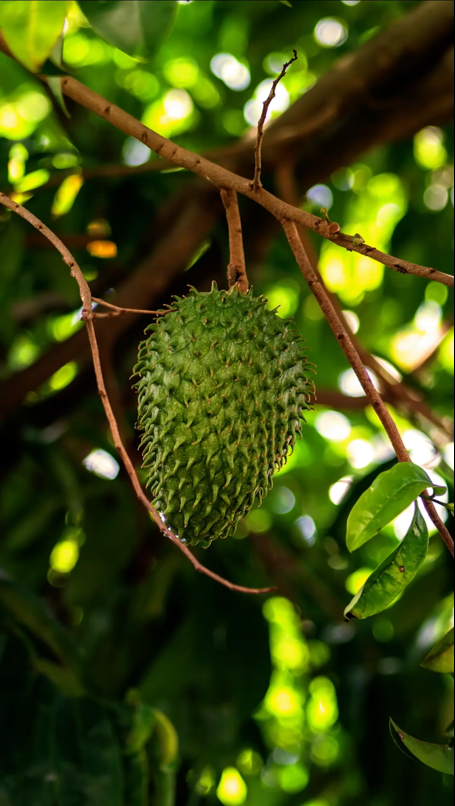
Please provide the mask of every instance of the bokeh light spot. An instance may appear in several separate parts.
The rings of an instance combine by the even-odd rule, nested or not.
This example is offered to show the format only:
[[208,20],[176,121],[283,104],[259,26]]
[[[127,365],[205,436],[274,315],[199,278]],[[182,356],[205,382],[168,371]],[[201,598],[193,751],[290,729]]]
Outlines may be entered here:
[[236,59],[236,57],[228,53],[219,53],[212,58],[210,66],[213,74],[220,79],[231,89],[236,91],[240,91],[245,89],[249,86],[251,79],[250,71],[247,67]]
[[52,375],[49,381],[49,386],[52,391],[58,391],[66,387],[73,381],[77,374],[78,370],[78,366],[76,362],[69,362],[63,366]]
[[354,572],[346,579],[345,586],[347,591],[354,596],[358,593],[372,573],[372,568],[361,568]]
[[414,138],[414,155],[417,163],[423,168],[429,170],[434,170],[444,165],[448,157],[447,152],[443,144],[444,140],[444,135],[441,129],[433,126],[429,126],[419,131]]
[[294,508],[295,504],[295,497],[291,490],[285,487],[276,487],[269,495],[270,508],[277,514],[286,514]]
[[268,531],[270,528],[272,523],[272,519],[269,513],[264,509],[256,509],[248,514],[244,520],[244,523],[248,531],[255,533],[262,533]]
[[248,793],[248,789],[246,784],[242,777],[236,768],[228,768],[223,771],[220,783],[217,790],[217,796],[219,801],[225,806],[242,806],[246,801]]
[[308,770],[302,764],[295,764],[284,767],[279,770],[277,775],[280,787],[283,791],[289,794],[296,794],[303,791],[308,785],[310,777]]
[[320,20],[317,24],[314,31],[314,36],[317,43],[322,46],[327,48],[338,47],[346,41],[348,36],[348,30],[346,25],[340,21],[333,18],[326,18]]
[[335,442],[341,442],[348,438],[351,432],[351,427],[349,421],[345,416],[338,412],[332,411],[327,411],[320,414],[316,417],[315,424],[316,430],[327,440]]
[[301,536],[307,545],[311,546],[315,544],[316,540],[316,526],[314,520],[308,515],[303,515],[296,520],[295,524]]
[[333,206],[333,195],[329,187],[323,184],[316,184],[307,191],[306,196],[313,206],[324,207],[328,210]]
[[373,445],[369,442],[363,439],[356,439],[349,443],[347,450],[347,454],[348,460],[352,467],[359,469],[365,468],[374,460],[375,452]]
[[125,141],[122,148],[122,156],[124,163],[130,166],[137,166],[145,163],[150,159],[151,151],[146,145],[131,137],[128,137]]
[[67,574],[71,572],[77,563],[79,556],[79,544],[74,540],[64,540],[56,545],[53,550],[50,557],[50,567],[56,572],[63,574]]
[[280,283],[276,284],[271,288],[266,290],[265,296],[268,300],[267,307],[269,310],[273,310],[279,306],[278,315],[282,318],[286,318],[293,315],[298,308],[299,300],[299,294],[300,290],[298,284],[292,281],[288,283]]
[[[263,110],[263,103],[267,100],[273,83],[272,79],[266,79],[259,84],[255,91],[252,99],[247,102],[244,108],[244,116],[246,121],[252,126],[257,126]],[[269,107],[268,119],[270,120],[283,112],[289,107],[290,101],[289,93],[281,82],[276,88],[276,94]]]
[[101,478],[113,480],[117,477],[120,470],[119,464],[113,456],[102,449],[96,449],[89,454],[82,462],[86,469]]
[[73,175],[65,178],[56,193],[52,203],[51,214],[55,217],[59,217],[68,213],[71,209],[84,182],[83,177],[78,175]]
[[449,196],[447,188],[439,184],[432,184],[425,190],[423,199],[425,206],[431,210],[437,212],[443,210],[447,205],[449,198]]
[[113,258],[117,256],[117,247],[115,243],[111,241],[105,240],[95,240],[86,245],[87,250],[91,256],[103,259],[108,259]]
[[329,488],[329,498],[335,505],[339,505],[343,500],[351,485],[353,480],[353,476],[346,476],[341,479]]

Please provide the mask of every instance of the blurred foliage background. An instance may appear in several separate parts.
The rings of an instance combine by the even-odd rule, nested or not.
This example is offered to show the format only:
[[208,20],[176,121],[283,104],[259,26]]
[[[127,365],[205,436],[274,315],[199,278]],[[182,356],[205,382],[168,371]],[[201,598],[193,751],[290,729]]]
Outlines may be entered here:
[[[356,498],[394,458],[389,444],[273,222],[250,202],[241,199],[250,282],[284,316],[292,315],[313,353],[321,402],[307,418],[304,436],[260,510],[251,511],[233,539],[197,556],[214,570],[243,585],[278,584],[278,593],[268,598],[235,595],[200,575],[167,543],[138,503],[115,455],[89,364],[77,288],[57,253],[22,221],[0,211],[0,427],[1,431],[0,564],[6,573],[44,602],[83,653],[101,709],[120,705],[131,689],[172,721],[179,739],[175,802],[180,806],[223,803],[227,806],[385,806],[453,803],[452,781],[402,756],[388,736],[388,719],[391,715],[412,734],[439,744],[452,715],[453,680],[421,670],[418,663],[453,620],[451,566],[441,540],[435,535],[424,571],[396,607],[367,623],[343,624],[343,609],[375,567],[406,533],[409,511],[351,558],[344,545],[346,517]],[[0,53],[0,185],[58,233],[73,252],[95,294],[118,304],[158,308],[191,283],[204,291],[215,278],[222,286],[228,257],[226,227],[216,194],[183,171],[153,171],[155,158],[146,147],[69,101],[67,118],[42,85],[21,66]],[[281,83],[272,107],[273,127],[337,63],[420,6],[414,2],[264,2],[180,2],[174,29],[151,63],[141,64],[99,39],[74,2],[70,8],[64,46],[64,62],[84,83],[164,135],[197,152],[216,150],[229,161],[238,143],[249,143],[271,82],[295,46],[300,58]],[[336,165],[336,139],[311,170],[311,147],[324,149],[308,135],[292,147],[296,189],[305,209],[318,213],[323,206],[342,229],[398,256],[450,273],[453,260],[453,130],[446,120],[429,120],[410,136],[384,138],[365,150],[357,125],[348,133],[353,160]],[[398,383],[402,382],[435,413],[432,421],[411,404],[389,403],[414,461],[448,486],[453,501],[453,439],[450,435],[453,377],[452,295],[445,286],[393,271],[314,237],[309,240],[328,288],[336,294],[358,339]],[[27,801],[15,800],[13,765],[21,758],[25,735],[39,729],[33,702],[50,703],[49,681],[71,699],[76,681],[62,678],[47,636],[33,621],[29,593],[12,593],[1,577],[0,722],[3,735],[16,725],[0,788],[0,803],[54,804],[46,788]],[[135,399],[129,380],[147,317],[124,318],[99,324],[102,355],[110,394],[131,454],[136,460]],[[265,164],[264,185],[280,194],[279,168],[291,154],[285,142]],[[251,150],[244,152],[236,169],[252,174]]]

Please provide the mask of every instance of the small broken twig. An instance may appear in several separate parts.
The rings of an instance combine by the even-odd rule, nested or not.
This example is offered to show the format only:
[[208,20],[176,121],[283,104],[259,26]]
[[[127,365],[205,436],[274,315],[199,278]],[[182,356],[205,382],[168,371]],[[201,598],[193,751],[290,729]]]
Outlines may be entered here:
[[252,186],[253,191],[259,190],[262,186],[261,182],[262,160],[262,144],[264,133],[264,126],[270,105],[276,94],[276,87],[285,75],[290,65],[298,59],[297,51],[293,49],[294,56],[289,62],[285,63],[279,76],[274,80],[268,97],[263,103],[263,110],[258,123],[256,142],[254,151],[255,159],[255,171]]
[[228,267],[228,276],[229,288],[237,286],[241,293],[246,293],[248,290],[248,278],[247,278],[243,243],[241,219],[238,204],[237,193],[233,190],[221,189],[220,193],[225,209],[229,232],[229,238],[230,260]]
[[96,297],[92,297],[93,302],[110,309],[109,313],[99,313],[95,311],[92,311],[92,318],[96,319],[107,318],[129,314],[156,315],[161,315],[169,312],[169,310],[173,310],[175,309],[159,310],[152,311],[152,310],[133,309],[120,307]]

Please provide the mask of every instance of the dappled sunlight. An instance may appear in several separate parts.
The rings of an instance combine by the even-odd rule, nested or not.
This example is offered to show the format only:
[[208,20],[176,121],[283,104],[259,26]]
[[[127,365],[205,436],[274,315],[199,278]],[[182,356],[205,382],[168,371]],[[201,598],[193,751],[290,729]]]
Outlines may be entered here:
[[[387,252],[395,227],[407,212],[407,202],[403,184],[395,174],[385,173],[371,177],[351,198],[347,206],[348,221],[340,222],[343,230],[351,234],[359,233],[365,242],[374,244],[377,248]],[[320,269],[329,289],[339,294],[343,301],[351,305],[358,305],[368,291],[373,291],[382,285],[385,267],[365,256],[354,253],[342,253],[335,244],[325,242],[321,248]]]

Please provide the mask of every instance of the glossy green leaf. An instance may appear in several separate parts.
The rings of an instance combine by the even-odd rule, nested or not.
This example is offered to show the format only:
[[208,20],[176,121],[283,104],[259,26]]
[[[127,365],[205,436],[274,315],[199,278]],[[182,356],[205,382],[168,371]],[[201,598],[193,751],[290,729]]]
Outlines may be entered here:
[[94,2],[90,0],[79,0],[79,6],[96,32],[109,43],[133,57],[141,61],[148,61],[157,51],[170,32],[172,27],[177,9],[177,3],[173,0],[108,0],[104,2]]
[[423,469],[411,463],[402,462],[397,464],[389,470],[379,474],[369,489],[364,492],[352,509],[348,519],[346,540],[348,549],[352,552],[358,549],[376,535],[410,505],[425,489],[432,486],[431,480]]
[[431,651],[422,663],[421,666],[434,672],[452,674],[455,672],[454,646],[455,636],[455,631],[453,627],[446,636],[442,638]]
[[345,616],[348,621],[353,618],[364,619],[373,616],[387,609],[413,580],[422,566],[428,553],[429,537],[427,526],[419,508],[416,503],[414,518],[406,536],[393,553],[388,557],[384,561],[368,579],[364,585],[346,609]]
[[455,774],[454,755],[454,749],[448,746],[437,745],[423,742],[412,737],[405,733],[390,719],[391,734],[396,744],[408,755],[404,748],[413,756],[429,767],[441,773],[453,776]]
[[67,0],[3,0],[0,4],[0,27],[8,45],[14,56],[31,71],[36,73],[49,56],[62,31],[68,6]]
[[455,723],[453,720],[452,722],[448,727],[445,732],[445,734],[451,738],[454,738],[455,732]]

